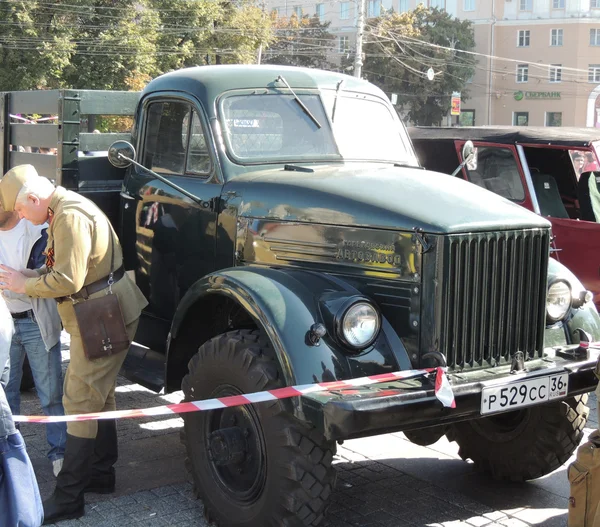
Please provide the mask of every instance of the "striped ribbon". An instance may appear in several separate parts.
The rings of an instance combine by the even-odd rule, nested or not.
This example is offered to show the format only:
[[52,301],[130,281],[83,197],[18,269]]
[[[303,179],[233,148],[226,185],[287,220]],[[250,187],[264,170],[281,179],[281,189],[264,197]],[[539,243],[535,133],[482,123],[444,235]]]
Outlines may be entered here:
[[117,419],[176,414],[219,409],[294,397],[312,393],[332,391],[340,389],[363,386],[424,376],[435,371],[435,395],[445,407],[455,408],[455,403],[452,387],[442,367],[387,373],[353,379],[312,384],[292,386],[242,395],[237,395],[219,398],[165,405],[143,409],[135,409],[60,416],[13,416],[14,422],[48,423],[82,421],[102,419]]

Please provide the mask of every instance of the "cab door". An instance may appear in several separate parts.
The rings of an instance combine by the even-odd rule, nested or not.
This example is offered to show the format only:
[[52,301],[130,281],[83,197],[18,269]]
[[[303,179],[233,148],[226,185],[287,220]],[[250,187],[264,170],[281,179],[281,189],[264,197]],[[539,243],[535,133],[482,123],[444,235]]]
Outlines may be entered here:
[[156,178],[143,169],[132,167],[125,181],[122,195],[122,220],[126,267],[135,270],[135,280],[149,303],[143,314],[135,341],[153,350],[164,352],[171,321],[181,299],[194,282],[215,269],[217,213],[222,182],[216,168],[215,153],[211,147],[210,133],[203,110],[193,99],[160,93],[145,101],[139,117],[141,126],[137,144],[139,162],[198,198],[194,200]]

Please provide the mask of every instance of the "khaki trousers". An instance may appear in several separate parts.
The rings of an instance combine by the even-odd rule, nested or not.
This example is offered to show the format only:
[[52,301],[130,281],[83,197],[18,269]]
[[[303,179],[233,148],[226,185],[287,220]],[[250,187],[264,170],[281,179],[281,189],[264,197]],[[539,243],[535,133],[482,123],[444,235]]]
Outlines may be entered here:
[[[111,356],[90,361],[85,357],[81,337],[76,323],[64,325],[71,338],[70,349],[70,360],[65,377],[64,386],[63,404],[66,415],[106,411],[116,410],[115,389],[117,375],[126,357],[127,350]],[[97,434],[98,424],[96,420],[73,422],[67,422],[67,432],[71,435],[81,438],[95,438]],[[131,341],[135,335],[139,320],[139,318],[125,327]]]

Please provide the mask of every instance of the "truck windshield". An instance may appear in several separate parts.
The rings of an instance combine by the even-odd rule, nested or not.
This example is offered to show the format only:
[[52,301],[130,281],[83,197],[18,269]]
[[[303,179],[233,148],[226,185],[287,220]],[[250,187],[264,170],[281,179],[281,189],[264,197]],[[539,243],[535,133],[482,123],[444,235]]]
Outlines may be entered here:
[[[400,122],[390,111],[388,107],[374,97],[363,94],[347,94],[342,91],[336,95],[336,90],[323,90],[318,94],[297,92],[298,97],[320,124],[320,129],[296,102],[292,94],[271,93],[240,95],[232,95],[223,100],[221,107],[225,141],[231,156],[242,163],[252,164],[294,160],[299,162],[339,160],[397,162],[418,166],[408,139]],[[334,103],[336,107],[333,124],[331,119]]]

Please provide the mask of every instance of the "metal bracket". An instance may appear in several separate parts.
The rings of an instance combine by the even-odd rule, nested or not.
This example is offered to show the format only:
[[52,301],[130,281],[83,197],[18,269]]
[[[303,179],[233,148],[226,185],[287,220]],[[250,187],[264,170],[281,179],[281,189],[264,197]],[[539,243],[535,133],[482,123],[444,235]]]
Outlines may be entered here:
[[430,250],[433,246],[433,244],[427,241],[426,235],[423,231],[423,229],[418,227],[414,227],[413,230],[415,237],[422,247],[421,254],[424,254]]
[[517,351],[512,358],[510,374],[514,374],[527,371],[527,368],[525,366],[525,359],[523,351]]

